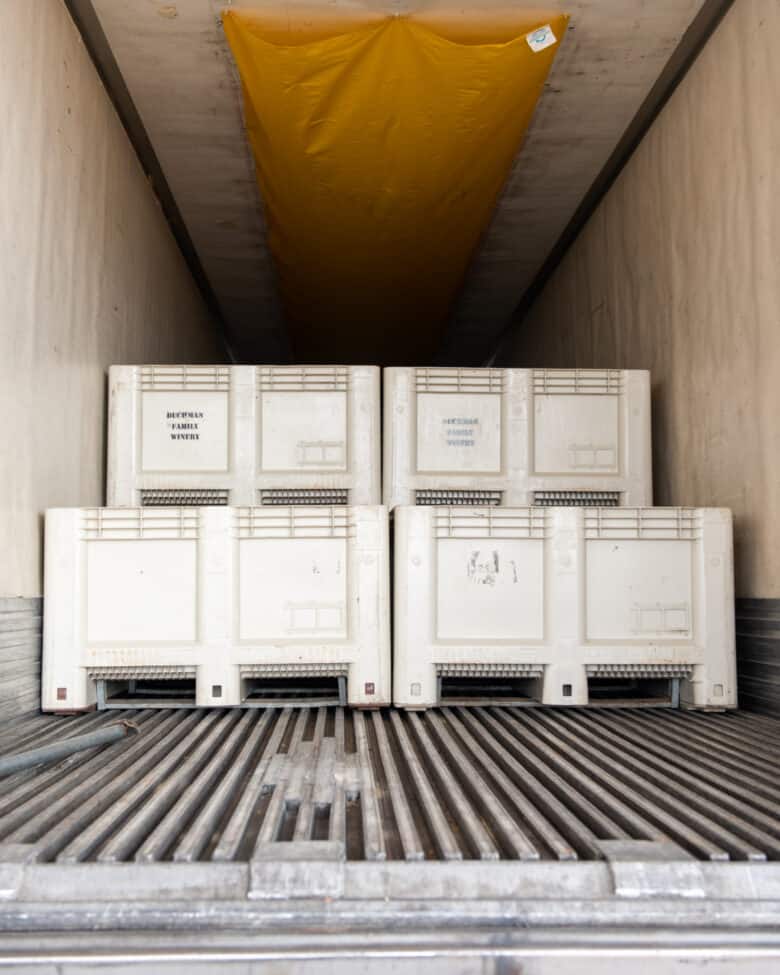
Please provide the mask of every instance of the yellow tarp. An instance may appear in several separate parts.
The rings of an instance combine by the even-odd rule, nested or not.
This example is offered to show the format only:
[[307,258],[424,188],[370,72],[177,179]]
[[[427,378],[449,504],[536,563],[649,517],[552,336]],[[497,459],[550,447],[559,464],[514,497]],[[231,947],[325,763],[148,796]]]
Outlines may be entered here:
[[[407,17],[388,18],[331,36],[297,34],[293,43],[281,43],[278,25],[263,21],[258,12],[230,10],[223,13],[224,28],[243,80],[246,122],[266,211],[269,245],[277,267],[282,298],[297,359],[304,362],[428,363],[475,248],[489,223],[493,208],[526,130],[567,23],[565,15],[536,13],[507,41],[505,24],[497,33],[498,43],[486,43],[486,29],[437,30]],[[526,34],[549,24],[557,42],[535,53]]]

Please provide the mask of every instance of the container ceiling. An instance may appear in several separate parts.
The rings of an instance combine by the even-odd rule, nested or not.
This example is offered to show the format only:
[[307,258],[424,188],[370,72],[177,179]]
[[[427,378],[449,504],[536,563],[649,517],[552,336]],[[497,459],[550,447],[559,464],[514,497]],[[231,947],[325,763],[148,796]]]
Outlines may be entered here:
[[268,243],[274,262],[282,305],[294,352],[312,361],[430,362],[436,351],[452,305],[473,254],[483,235],[567,28],[565,15],[537,15],[486,42],[408,17],[379,17],[377,22],[323,38],[302,35],[301,43],[279,45],[276,24],[247,11],[226,11],[222,23],[243,80],[245,124],[257,163],[258,181],[265,208]]
[[[344,0],[274,3],[264,0],[180,0],[176,4],[159,0],[91,0],[99,23],[156,155],[221,312],[229,342],[238,360],[276,361],[291,353],[266,238],[262,202],[255,178],[255,168],[243,126],[240,83],[220,22],[225,7],[257,9],[277,19],[280,41],[322,27],[323,33],[393,13],[464,26],[470,30],[510,23],[535,5],[474,1],[459,8],[446,0],[420,0],[408,3]],[[461,291],[455,298],[446,336],[437,356],[443,361],[477,365],[489,355],[526,292],[707,0],[549,0],[542,8],[571,14],[570,28],[555,61],[527,135],[517,155],[489,227],[474,256]],[[306,347],[296,349],[296,358],[306,361]],[[402,349],[395,361],[405,361]]]

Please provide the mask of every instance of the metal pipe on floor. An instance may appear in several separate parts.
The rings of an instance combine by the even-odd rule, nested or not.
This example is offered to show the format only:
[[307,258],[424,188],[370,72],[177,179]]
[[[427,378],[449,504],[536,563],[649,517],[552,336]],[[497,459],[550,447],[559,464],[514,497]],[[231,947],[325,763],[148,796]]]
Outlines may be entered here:
[[116,742],[130,735],[138,734],[140,729],[137,725],[129,721],[120,721],[86,734],[72,737],[49,745],[0,758],[0,777],[42,764],[59,760],[80,751]]

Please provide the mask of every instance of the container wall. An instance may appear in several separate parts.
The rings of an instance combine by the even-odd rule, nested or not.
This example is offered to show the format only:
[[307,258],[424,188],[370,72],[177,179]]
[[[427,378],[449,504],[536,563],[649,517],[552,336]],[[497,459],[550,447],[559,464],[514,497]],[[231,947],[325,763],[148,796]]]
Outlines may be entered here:
[[737,0],[684,80],[527,315],[501,350],[497,365],[647,368],[653,376],[654,482],[656,504],[728,506],[734,511],[739,679],[742,705],[780,712],[777,598],[780,594],[780,381],[780,210],[776,173],[780,142],[780,120],[776,94],[780,87],[780,65],[773,45],[780,29],[780,6],[760,0]]
[[2,125],[0,156],[0,407],[5,432],[0,440],[0,551],[0,596],[40,596],[42,573],[42,513],[48,506],[99,505],[104,497],[107,366],[117,362],[222,362],[225,356],[214,325],[175,242],[156,199],[62,0],[6,0],[0,42],[0,98]]
[[739,685],[740,706],[747,709],[780,715],[780,599],[738,599],[736,605],[736,631],[738,651]]
[[754,0],[736,0],[730,11],[525,318],[502,348],[497,365],[640,368],[652,370],[655,504],[730,507],[735,515],[737,596],[754,598],[780,597],[780,252],[780,198],[777,194],[777,160],[780,153],[780,120],[776,94],[780,87],[780,64],[774,48],[780,27],[780,5]]
[[0,735],[4,730],[7,722],[17,720],[20,715],[36,712],[40,706],[41,667],[42,601],[40,597],[26,598],[0,598]]

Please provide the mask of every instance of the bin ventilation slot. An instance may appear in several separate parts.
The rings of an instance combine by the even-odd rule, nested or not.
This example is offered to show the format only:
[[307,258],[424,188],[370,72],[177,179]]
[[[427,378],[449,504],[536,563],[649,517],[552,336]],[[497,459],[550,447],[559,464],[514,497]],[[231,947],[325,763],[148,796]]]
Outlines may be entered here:
[[615,507],[620,506],[621,492],[617,491],[534,491],[533,502],[535,506],[546,506]]
[[268,506],[236,508],[235,520],[239,539],[264,538],[346,538],[355,530],[351,515],[351,509],[344,506],[322,506],[268,505]]
[[544,665],[539,664],[511,663],[459,663],[442,663],[436,664],[436,672],[438,677],[467,677],[471,678],[492,677],[531,677],[538,678],[542,676],[544,671]]
[[422,369],[415,370],[416,392],[421,393],[493,393],[500,394],[503,390],[504,371],[499,369]]
[[171,506],[197,506],[228,505],[229,491],[220,489],[141,489],[140,493],[142,506],[148,507]]
[[680,680],[692,678],[693,665],[668,663],[629,663],[625,664],[586,664],[589,703],[606,705],[645,704],[652,706],[663,704],[678,708],[680,697]]
[[286,505],[331,505],[344,506],[349,504],[349,493],[347,489],[286,489],[263,489],[258,492],[260,504],[265,506]]
[[259,367],[256,372],[258,391],[289,392],[347,392],[350,385],[350,372],[348,367],[314,366],[316,367]]
[[585,513],[585,537],[589,539],[648,539],[693,540],[697,537],[698,517],[696,509],[684,508],[621,508],[611,509],[600,507],[589,507]]
[[435,538],[512,539],[543,539],[546,535],[546,514],[543,509],[531,508],[509,509],[488,507],[465,511],[458,506],[438,510],[435,514]]
[[230,368],[217,366],[172,366],[155,366],[141,367],[136,374],[140,389],[144,391],[152,391],[223,392],[230,390]]
[[133,707],[192,707],[196,700],[196,667],[184,665],[126,666],[88,668],[87,674],[96,683],[97,710]]
[[239,666],[242,683],[242,702],[246,705],[281,706],[330,705],[345,705],[347,700],[347,684],[348,664],[287,663],[283,664],[248,664]]
[[586,672],[589,677],[640,679],[647,678],[690,679],[693,673],[693,665],[679,664],[629,663],[627,664],[592,664],[586,665]]
[[298,663],[266,664],[255,663],[240,665],[240,677],[276,678],[285,677],[299,678],[312,677],[331,677],[346,676],[348,672],[348,664],[306,663]]
[[440,506],[460,505],[467,506],[500,506],[503,492],[487,490],[436,490],[426,489],[416,491],[415,500],[415,505]]
[[82,516],[82,535],[86,540],[153,539],[197,539],[199,533],[200,517],[198,512],[187,506],[154,509],[134,508],[108,508],[84,509]]
[[110,666],[89,668],[87,672],[89,677],[94,680],[137,680],[147,678],[159,680],[187,679],[196,677],[196,667],[185,665],[149,665],[147,666]]
[[505,664],[449,663],[436,665],[439,704],[452,705],[485,705],[493,703],[514,704],[530,704],[540,701],[544,666],[536,664]]
[[619,395],[623,389],[623,372],[619,370],[576,370],[535,369],[533,373],[533,389],[535,394],[548,395],[565,395],[578,394],[601,395]]

